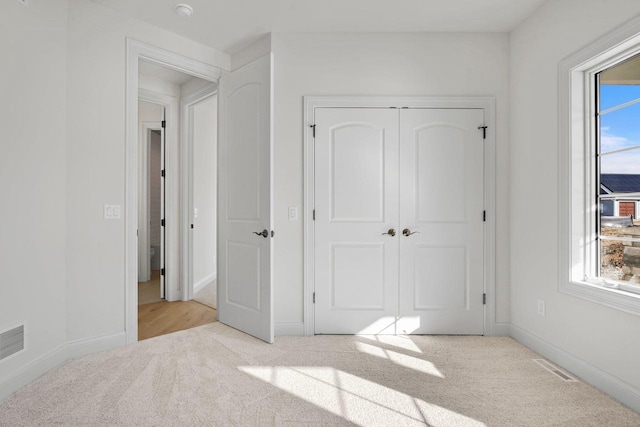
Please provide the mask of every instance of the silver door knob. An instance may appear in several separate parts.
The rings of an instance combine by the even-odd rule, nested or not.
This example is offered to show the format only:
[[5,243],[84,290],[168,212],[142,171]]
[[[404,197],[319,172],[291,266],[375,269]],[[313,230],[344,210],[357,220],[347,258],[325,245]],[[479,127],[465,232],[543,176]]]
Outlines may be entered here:
[[268,230],[265,229],[261,232],[252,232],[255,234],[262,237],[267,238],[269,233]]
[[385,233],[382,233],[382,235],[391,235],[389,236],[394,237],[396,234],[395,230],[392,228],[390,229]]
[[413,234],[419,233],[419,231],[415,231],[411,232],[408,228],[404,228],[406,229],[403,229],[402,234],[407,237]]

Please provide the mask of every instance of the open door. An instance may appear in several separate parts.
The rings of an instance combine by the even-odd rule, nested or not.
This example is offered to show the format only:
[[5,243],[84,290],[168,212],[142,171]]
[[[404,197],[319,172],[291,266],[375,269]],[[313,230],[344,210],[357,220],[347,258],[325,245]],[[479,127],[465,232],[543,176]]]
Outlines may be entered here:
[[166,238],[166,230],[165,223],[166,211],[165,207],[166,199],[166,188],[165,175],[166,160],[165,156],[166,144],[166,109],[163,107],[163,118],[161,126],[161,145],[160,149],[161,155],[161,175],[160,180],[161,184],[161,188],[160,192],[161,196],[160,204],[161,218],[161,227],[160,258],[161,262],[160,289],[160,299],[166,299],[166,274],[165,270],[166,266],[166,253],[165,248]]
[[218,193],[218,315],[219,321],[270,343],[274,337],[273,292],[273,264],[272,189],[271,162],[273,149],[272,126],[272,55],[269,54],[222,77],[219,84]]

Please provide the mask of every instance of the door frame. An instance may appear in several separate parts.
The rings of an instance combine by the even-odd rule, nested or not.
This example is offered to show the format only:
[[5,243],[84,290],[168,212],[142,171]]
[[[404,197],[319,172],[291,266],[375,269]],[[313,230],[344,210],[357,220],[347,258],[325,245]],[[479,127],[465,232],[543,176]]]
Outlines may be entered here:
[[[214,66],[126,37],[125,114],[125,242],[124,252],[125,284],[124,302],[125,308],[125,332],[127,344],[138,342],[138,297],[137,293],[138,257],[138,161],[138,101],[139,97],[138,62],[141,59],[216,83],[221,75],[221,69]],[[166,185],[167,200],[178,200],[178,196],[188,191],[189,182],[188,177],[189,172],[176,161],[189,156],[183,144],[176,144],[175,153],[169,153],[170,147],[166,146],[167,154],[175,156],[176,171],[167,170],[168,179],[174,173],[173,185]],[[168,238],[164,246],[177,248],[178,258],[172,262],[173,268],[165,270],[173,281],[179,285],[184,262],[181,262],[187,254],[181,251],[180,237],[187,235],[186,230],[176,233],[167,233]],[[184,198],[180,198],[179,205],[184,204]],[[186,221],[176,222],[181,227]],[[179,129],[175,129],[176,141]],[[181,206],[180,212],[184,212],[184,206]],[[166,211],[170,206],[166,205]]]
[[[151,269],[149,256],[150,242],[149,221],[150,201],[149,160],[150,146],[151,142],[149,133],[153,130],[161,130],[162,126],[161,121],[143,121],[142,128],[143,141],[140,141],[140,150],[139,177],[140,181],[139,194],[139,213],[139,241],[143,241],[147,244],[138,247],[138,260],[139,280],[144,281],[150,280],[150,273]],[[148,100],[140,98],[143,102]]]
[[486,133],[484,151],[484,205],[487,215],[484,231],[484,291],[486,295],[486,303],[484,313],[484,335],[491,336],[496,335],[495,255],[496,215],[496,142],[495,97],[393,97],[383,96],[379,97],[363,96],[305,96],[303,120],[304,191],[304,275],[303,279],[304,323],[304,335],[309,336],[315,335],[315,310],[313,295],[315,288],[314,255],[314,246],[315,240],[313,215],[315,196],[315,157],[313,148],[314,138],[315,108],[404,108],[457,109],[484,109]]
[[[186,142],[187,155],[182,157],[182,167],[184,171],[189,171],[184,178],[187,182],[188,186],[188,190],[182,192],[183,199],[182,204],[183,210],[181,213],[183,220],[182,228],[187,230],[187,238],[182,241],[182,250],[187,256],[183,257],[182,282],[186,284],[182,296],[183,301],[188,301],[192,299],[195,293],[193,278],[193,230],[191,227],[195,220],[194,215],[194,202],[193,198],[194,178],[192,171],[194,170],[194,149],[192,107],[209,98],[217,95],[218,91],[218,85],[213,82],[180,100],[180,126],[181,140]],[[217,183],[216,181],[216,199],[217,197]]]

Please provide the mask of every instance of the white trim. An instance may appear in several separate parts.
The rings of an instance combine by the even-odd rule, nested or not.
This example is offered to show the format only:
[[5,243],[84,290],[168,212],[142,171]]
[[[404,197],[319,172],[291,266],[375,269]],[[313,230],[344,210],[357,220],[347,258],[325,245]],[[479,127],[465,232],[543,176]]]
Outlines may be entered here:
[[484,280],[487,299],[484,328],[485,336],[504,335],[504,328],[496,328],[495,269],[495,242],[496,156],[495,148],[496,142],[495,97],[377,97],[355,96],[304,96],[304,103],[304,199],[304,286],[303,290],[304,312],[304,335],[311,336],[315,333],[313,296],[314,288],[314,226],[312,217],[314,206],[314,166],[313,135],[311,126],[314,122],[314,108],[387,108],[391,107],[428,108],[482,108],[485,113],[485,123],[488,127],[485,144],[485,208],[487,212],[487,220],[485,224],[485,251]]
[[[137,103],[139,98],[138,75],[138,62],[140,58],[210,81],[215,82],[219,79],[221,72],[219,68],[128,38],[126,38],[126,100],[125,169],[126,173],[125,180],[125,246],[124,250],[125,266],[125,327],[127,339],[127,343],[133,343],[137,341],[137,247],[137,214],[138,190],[137,185],[138,141],[138,107]],[[176,279],[181,276],[175,275]]]
[[559,115],[558,154],[559,158],[558,171],[560,186],[558,194],[558,209],[559,231],[558,235],[559,263],[558,288],[560,292],[640,316],[640,297],[587,283],[583,278],[596,276],[597,249],[595,219],[596,202],[592,195],[596,193],[594,170],[595,148],[591,142],[596,124],[586,118],[594,114],[590,101],[593,89],[590,83],[595,73],[640,52],[640,17],[639,16],[559,63],[558,88],[559,93],[558,106]]
[[108,350],[118,347],[126,345],[126,335],[125,331],[121,331],[121,332],[90,338],[72,341],[66,344],[68,351],[68,358],[78,358],[90,354]]
[[511,325],[511,337],[527,347],[538,353],[590,384],[630,407],[634,410],[640,412],[640,390],[621,379],[607,373],[590,363],[533,334],[515,325]]
[[279,337],[284,336],[301,336],[305,335],[305,326],[303,322],[275,322],[274,326],[274,330],[275,336]]
[[0,379],[0,403],[17,391],[66,361],[71,358],[79,357],[88,354],[111,349],[117,347],[122,346],[126,344],[126,335],[124,331],[116,333],[87,339],[82,339],[59,345],[31,362],[23,366],[14,373]]
[[21,388],[27,385],[54,368],[58,366],[67,360],[67,352],[66,345],[63,344],[56,347],[27,364],[23,366],[15,372],[1,379],[0,380],[0,403],[17,391]]
[[150,273],[151,269],[149,256],[150,248],[149,215],[150,206],[149,175],[150,132],[152,130],[157,130],[161,129],[161,122],[155,121],[142,121],[144,140],[140,145],[141,161],[139,164],[139,174],[140,184],[139,191],[141,206],[138,213],[138,223],[139,237],[138,241],[146,242],[146,245],[139,245],[138,250],[138,258],[139,262],[138,273],[138,281],[143,282],[150,280]]
[[215,280],[216,280],[217,276],[217,272],[213,272],[212,274],[199,281],[198,283],[194,283],[193,288],[192,295],[191,300],[195,294],[202,289]]
[[205,87],[181,99],[180,104],[181,140],[187,143],[180,144],[181,162],[181,196],[180,200],[181,218],[181,228],[187,237],[181,240],[181,250],[186,256],[181,259],[182,283],[186,284],[180,294],[183,301],[191,300],[195,294],[197,285],[193,281],[193,232],[189,225],[194,222],[193,213],[194,206],[193,197],[194,179],[193,172],[194,168],[193,147],[193,122],[191,108],[199,103],[217,94],[217,84],[211,83]]

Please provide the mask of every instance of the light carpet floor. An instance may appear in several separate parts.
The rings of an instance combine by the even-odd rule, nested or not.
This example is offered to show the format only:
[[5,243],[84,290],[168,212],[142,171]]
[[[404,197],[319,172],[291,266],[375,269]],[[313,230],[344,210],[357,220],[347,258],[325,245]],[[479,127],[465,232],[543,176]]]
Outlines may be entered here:
[[509,338],[430,336],[343,336],[281,337],[271,346],[219,323],[214,323],[71,361],[44,376],[18,392],[0,406],[0,426],[50,425],[89,426],[99,425],[174,426],[208,425],[215,426],[418,426],[640,426],[640,416],[584,382],[564,382],[534,362],[538,355]]
[[213,281],[199,290],[194,294],[193,299],[194,300],[210,307],[217,309],[217,305],[216,296],[217,298],[216,280]]

